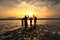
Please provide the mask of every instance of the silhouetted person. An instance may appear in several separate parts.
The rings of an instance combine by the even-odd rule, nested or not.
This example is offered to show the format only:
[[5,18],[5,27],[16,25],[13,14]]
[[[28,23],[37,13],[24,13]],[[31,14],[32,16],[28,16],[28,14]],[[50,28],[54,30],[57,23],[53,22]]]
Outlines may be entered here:
[[22,27],[23,25],[23,21],[24,17],[22,20]]
[[36,16],[32,16],[34,17],[34,26],[36,26],[37,18]]
[[24,20],[25,24],[25,28],[27,28],[28,25],[27,20],[28,18],[25,14]]
[[30,17],[30,25],[32,28],[32,17]]

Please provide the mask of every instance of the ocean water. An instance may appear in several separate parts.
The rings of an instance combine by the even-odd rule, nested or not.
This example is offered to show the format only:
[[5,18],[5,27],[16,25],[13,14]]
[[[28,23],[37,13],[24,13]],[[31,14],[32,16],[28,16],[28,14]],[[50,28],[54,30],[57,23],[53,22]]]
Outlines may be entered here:
[[[22,24],[21,20],[0,20],[0,33],[2,33],[8,31],[14,30],[20,28],[22,28],[21,24],[22,26],[21,22]],[[44,24],[42,25],[48,24],[58,26],[60,26],[60,20],[37,20],[37,25]],[[28,19],[28,24],[30,24],[30,21]],[[34,20],[33,23],[31,24],[34,24]]]

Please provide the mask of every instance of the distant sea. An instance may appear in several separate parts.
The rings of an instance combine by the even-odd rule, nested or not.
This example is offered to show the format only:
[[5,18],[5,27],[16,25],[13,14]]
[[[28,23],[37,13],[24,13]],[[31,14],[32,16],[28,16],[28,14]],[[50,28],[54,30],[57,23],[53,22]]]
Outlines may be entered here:
[[[21,24],[21,20],[0,20],[0,33],[7,32],[5,31],[10,31],[15,29],[22,28]],[[60,20],[37,20],[37,25],[42,25],[40,24],[44,25],[47,24],[51,25],[55,25],[60,26]],[[28,25],[30,23],[28,19]],[[32,25],[34,22],[33,20],[33,22]]]

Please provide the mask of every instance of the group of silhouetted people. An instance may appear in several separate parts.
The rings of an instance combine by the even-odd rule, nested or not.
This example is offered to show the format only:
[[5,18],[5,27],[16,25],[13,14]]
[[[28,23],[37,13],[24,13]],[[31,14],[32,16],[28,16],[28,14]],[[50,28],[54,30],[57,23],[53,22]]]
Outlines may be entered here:
[[32,20],[34,20],[34,26],[36,26],[36,21],[37,23],[36,19],[37,21],[37,17],[33,15],[33,17],[30,17],[25,15],[25,16],[22,20],[22,27],[24,23],[26,29],[28,26],[28,18],[30,21],[30,25],[32,28]]

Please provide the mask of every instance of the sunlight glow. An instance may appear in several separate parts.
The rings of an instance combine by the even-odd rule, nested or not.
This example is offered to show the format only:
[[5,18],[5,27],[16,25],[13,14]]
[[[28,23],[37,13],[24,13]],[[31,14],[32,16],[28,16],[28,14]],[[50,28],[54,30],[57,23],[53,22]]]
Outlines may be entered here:
[[28,12],[27,14],[29,17],[33,17],[33,13],[32,12]]

